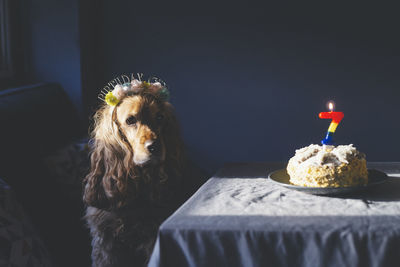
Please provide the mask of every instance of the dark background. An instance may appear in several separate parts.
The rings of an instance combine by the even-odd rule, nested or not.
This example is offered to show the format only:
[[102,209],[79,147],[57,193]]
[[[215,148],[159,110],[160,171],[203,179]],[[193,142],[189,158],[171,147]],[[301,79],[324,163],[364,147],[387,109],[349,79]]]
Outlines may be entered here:
[[330,121],[318,119],[318,113],[327,109],[325,105],[328,100],[335,100],[338,110],[345,112],[345,117],[338,127],[335,137],[339,144],[352,143],[367,155],[368,161],[399,161],[399,134],[400,94],[399,61],[400,57],[399,18],[395,6],[347,1],[343,6],[331,1],[304,5],[303,0],[296,3],[271,4],[267,2],[204,2],[136,1],[20,0],[21,36],[24,46],[27,81],[53,81],[61,84],[73,102],[85,125],[97,104],[97,95],[106,82],[123,73],[142,72],[146,75],[154,74],[165,80],[169,86],[189,151],[195,161],[211,173],[227,161],[287,161],[296,149],[312,143],[319,143],[326,133]]
[[[96,97],[106,83],[119,75],[140,72],[146,75],[157,75],[168,83],[189,152],[193,160],[211,175],[226,161],[287,161],[294,153],[295,149],[320,141],[325,135],[330,121],[318,119],[318,113],[325,110],[327,100],[334,100],[345,116],[334,135],[339,144],[353,144],[367,155],[368,161],[399,161],[400,69],[400,38],[398,33],[400,19],[396,5],[348,1],[341,5],[335,2],[306,3],[235,2],[229,1],[206,2],[77,0],[9,0],[13,66],[17,75],[0,80],[0,88],[28,86],[0,92],[0,178],[10,184],[36,227],[57,266],[89,266],[90,240],[83,219],[84,209],[81,197],[81,180],[85,174],[66,172],[67,180],[59,180],[43,162],[45,158],[57,155],[56,150],[86,134],[90,119],[100,102]],[[87,150],[72,156],[59,164],[70,170],[86,172]]]

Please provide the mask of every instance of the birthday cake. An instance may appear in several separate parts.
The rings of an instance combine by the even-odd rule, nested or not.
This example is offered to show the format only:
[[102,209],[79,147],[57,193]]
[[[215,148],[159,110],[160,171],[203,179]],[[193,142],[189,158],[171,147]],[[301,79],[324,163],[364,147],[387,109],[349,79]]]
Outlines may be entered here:
[[367,171],[365,155],[357,150],[352,144],[335,146],[329,145],[319,145],[313,144],[297,150],[295,154],[289,161],[287,167],[287,171],[290,176],[290,183],[301,186],[312,187],[346,187],[350,186],[363,185],[368,183],[368,171]]

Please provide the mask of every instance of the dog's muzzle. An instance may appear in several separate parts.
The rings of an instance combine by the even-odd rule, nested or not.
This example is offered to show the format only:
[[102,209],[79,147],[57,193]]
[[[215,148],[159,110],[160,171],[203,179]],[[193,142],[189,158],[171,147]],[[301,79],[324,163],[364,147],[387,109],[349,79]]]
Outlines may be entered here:
[[134,160],[136,164],[141,165],[155,164],[159,162],[161,158],[162,154],[162,146],[160,141],[156,139],[157,140],[147,140],[145,143],[143,148],[146,150],[136,150],[135,153]]

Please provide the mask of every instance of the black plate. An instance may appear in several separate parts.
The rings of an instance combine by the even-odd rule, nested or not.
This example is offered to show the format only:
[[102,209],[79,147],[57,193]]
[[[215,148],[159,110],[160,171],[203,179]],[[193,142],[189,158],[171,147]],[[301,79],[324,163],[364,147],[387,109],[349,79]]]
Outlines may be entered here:
[[289,182],[290,177],[287,173],[286,169],[279,169],[269,174],[268,177],[273,182],[280,185],[290,189],[296,190],[311,194],[320,195],[335,195],[346,194],[355,192],[369,188],[373,187],[386,181],[388,177],[386,174],[380,171],[372,169],[368,169],[368,184],[364,185],[347,187],[307,187],[294,185]]

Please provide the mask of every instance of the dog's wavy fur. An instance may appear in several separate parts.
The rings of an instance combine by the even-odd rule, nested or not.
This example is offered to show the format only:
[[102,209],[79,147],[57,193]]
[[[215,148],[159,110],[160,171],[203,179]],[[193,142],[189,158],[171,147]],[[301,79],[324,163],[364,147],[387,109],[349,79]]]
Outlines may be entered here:
[[[168,102],[159,100],[156,96],[148,92],[143,92],[138,95],[125,97],[117,106],[113,107],[104,104],[96,113],[94,117],[94,125],[91,138],[91,170],[84,180],[84,191],[83,200],[87,207],[85,218],[88,224],[92,238],[92,266],[142,266],[146,264],[153,247],[159,225],[168,216],[174,211],[191,192],[184,189],[187,181],[183,179],[185,171],[186,159],[179,128],[172,105]],[[134,163],[135,148],[132,141],[133,137],[126,133],[123,126],[124,122],[118,116],[124,107],[123,103],[133,98],[138,100],[140,112],[146,110],[150,113],[140,121],[141,125],[146,125],[161,143],[162,156],[156,163],[143,166]],[[157,112],[161,114],[163,118],[159,125],[155,125],[154,120],[156,114],[152,114],[150,107],[156,107]],[[146,138],[141,135],[134,138]]]

